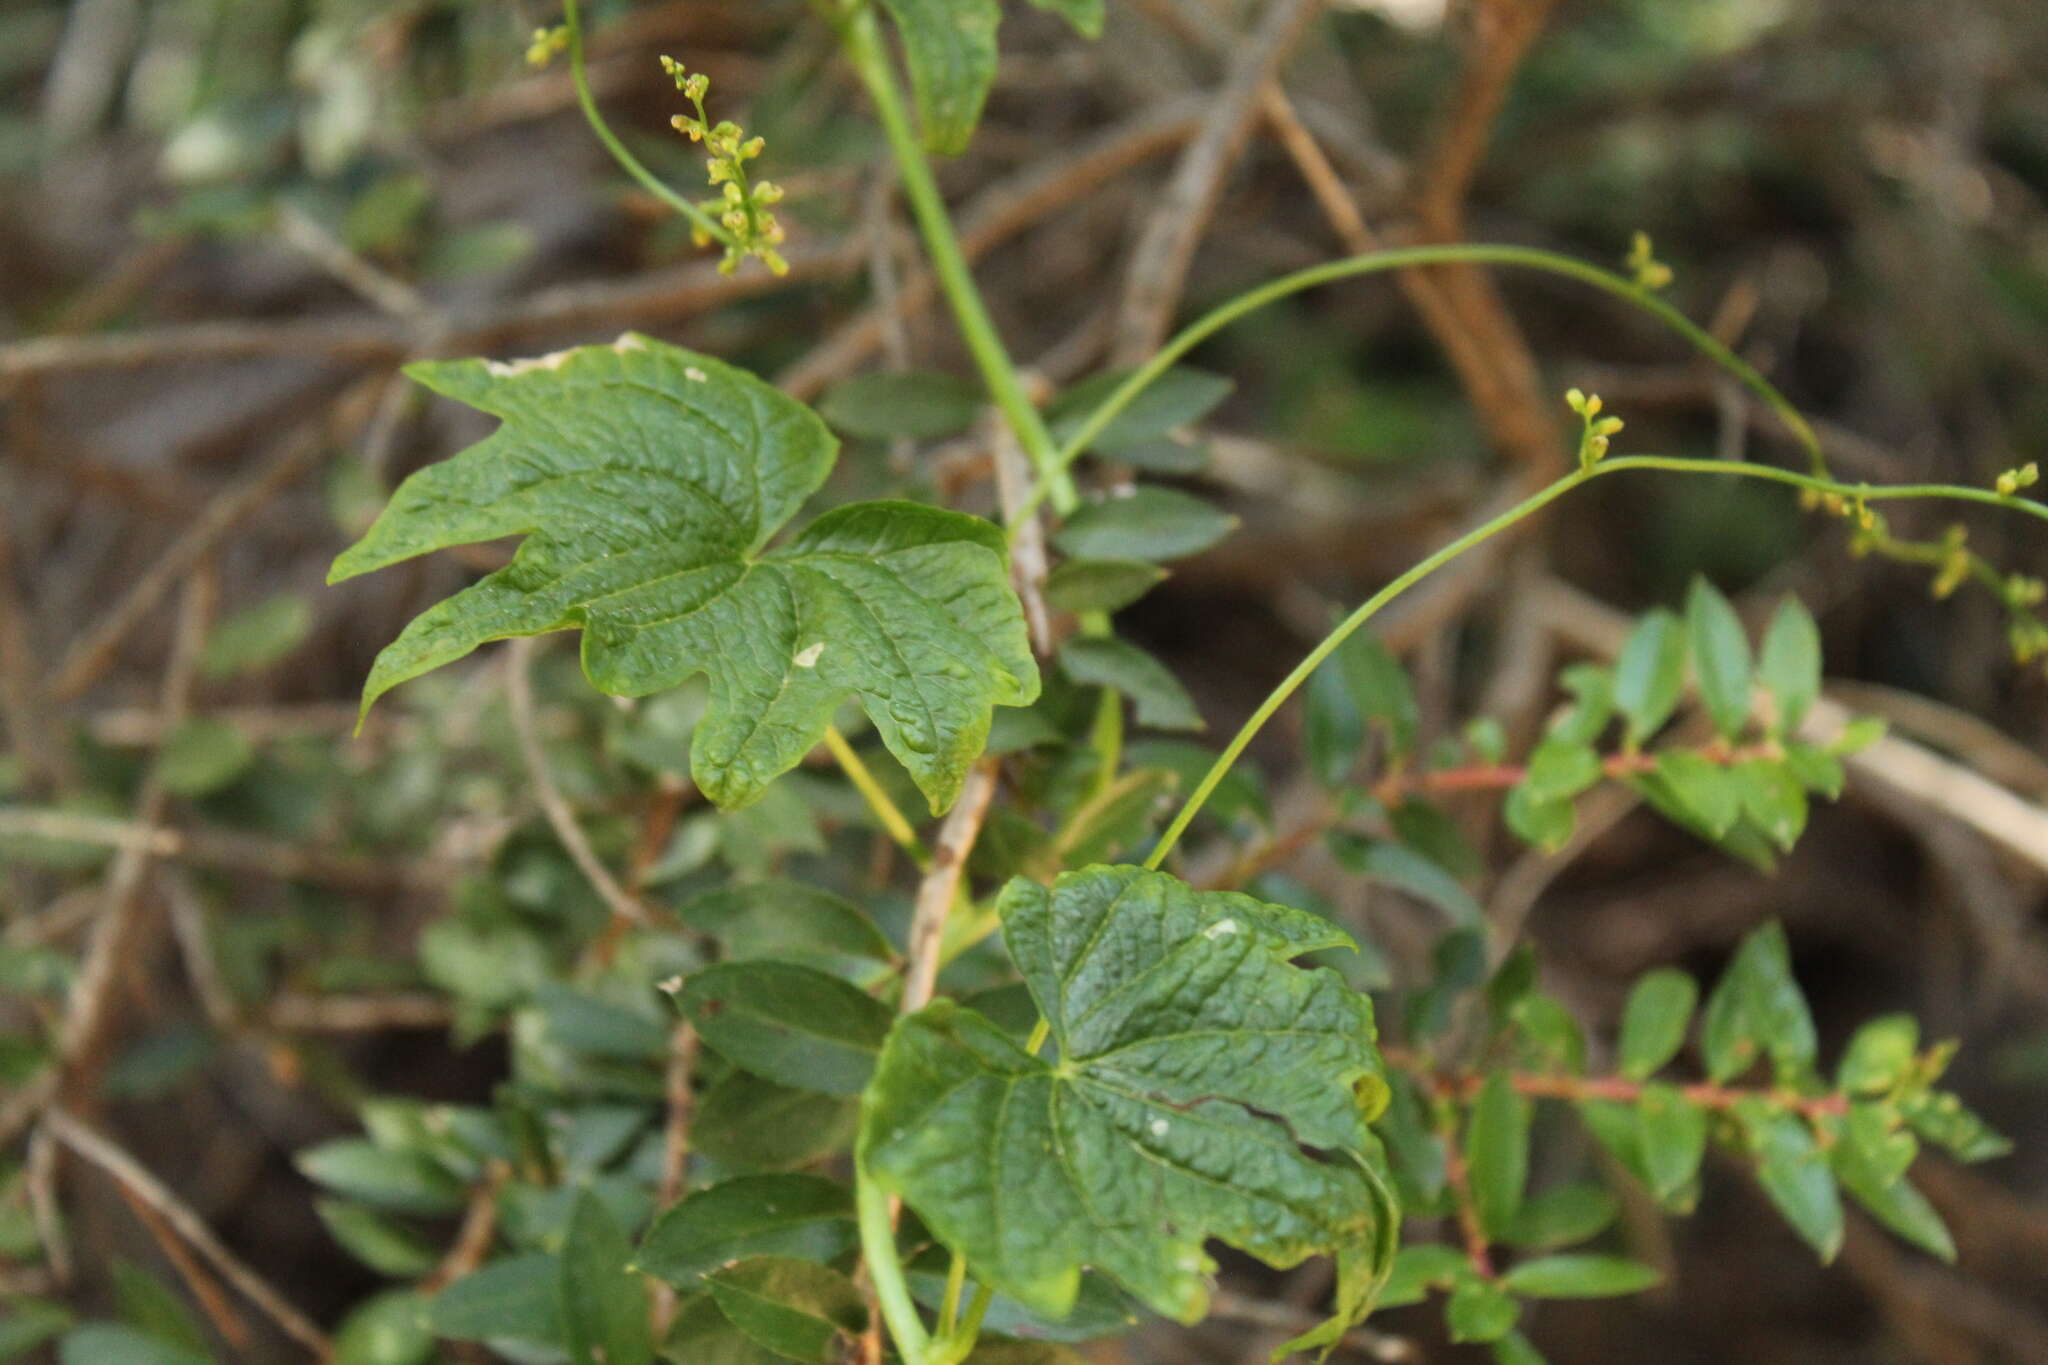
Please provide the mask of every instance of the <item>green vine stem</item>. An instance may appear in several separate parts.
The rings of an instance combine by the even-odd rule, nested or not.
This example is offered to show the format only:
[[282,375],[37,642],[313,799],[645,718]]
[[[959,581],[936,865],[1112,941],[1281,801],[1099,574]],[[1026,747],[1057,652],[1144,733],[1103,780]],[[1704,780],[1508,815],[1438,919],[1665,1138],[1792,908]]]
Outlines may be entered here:
[[912,1299],[897,1252],[889,1198],[866,1174],[865,1163],[857,1158],[855,1164],[858,1223],[863,1257],[885,1323],[904,1365],[930,1365],[933,1343]]
[[732,247],[733,235],[695,204],[676,193],[651,172],[624,145],[605,121],[598,109],[588,81],[578,0],[563,0],[564,26],[567,33],[571,81],[584,117],[597,137],[618,164],[644,188],[721,246]]
[[1747,462],[1663,456],[1616,457],[1568,473],[1511,508],[1438,549],[1381,588],[1344,619],[1282,679],[1236,733],[1169,824],[1144,866],[1158,868],[1256,734],[1342,643],[1393,600],[1440,567],[1538,511],[1570,491],[1603,475],[1640,470],[1679,472],[1760,479],[1837,497],[1856,505],[1871,501],[1914,498],[1948,499],[2013,508],[2048,521],[2048,505],[1998,494],[1994,491],[1942,484],[1877,486],[1852,484]]

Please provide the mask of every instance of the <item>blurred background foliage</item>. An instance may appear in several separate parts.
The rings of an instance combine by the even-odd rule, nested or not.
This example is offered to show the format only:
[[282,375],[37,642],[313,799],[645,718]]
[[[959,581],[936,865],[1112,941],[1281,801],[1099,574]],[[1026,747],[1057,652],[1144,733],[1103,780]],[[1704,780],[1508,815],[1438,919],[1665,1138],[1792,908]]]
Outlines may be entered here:
[[[524,64],[534,0],[15,0],[0,17],[0,516],[8,745],[0,776],[0,1114],[78,1037],[66,1084],[239,1250],[324,1324],[378,1288],[363,1245],[416,1274],[442,1253],[322,1206],[292,1154],[355,1131],[370,1096],[479,1103],[501,1083],[612,1098],[644,1079],[589,1059],[648,1045],[612,1003],[547,990],[604,929],[605,910],[540,820],[490,654],[399,692],[353,741],[355,688],[396,623],[492,562],[484,552],[324,590],[324,568],[403,473],[478,436],[476,418],[389,381],[395,362],[430,353],[525,354],[634,327],[734,360],[815,399],[870,368],[969,373],[945,316],[922,303],[896,323],[863,311],[918,275],[877,140],[827,35],[798,0],[615,0],[591,5],[593,83],[629,144],[673,184],[699,177],[655,54],[683,55],[768,144],[796,270],[721,284],[673,218],[618,173],[578,119],[565,74]],[[1465,234],[1618,261],[1642,229],[1677,273],[1670,293],[1813,413],[1844,477],[1982,484],[2048,449],[2048,7],[2018,0],[1566,0],[1509,87],[1464,210]],[[1984,843],[1942,798],[1855,789],[1768,879],[1631,814],[1546,881],[1530,915],[1552,992],[1610,1031],[1629,980],[1661,962],[1711,975],[1748,928],[1778,916],[1832,1046],[1869,1014],[1905,1009],[1967,1044],[1957,1086],[2019,1144],[1988,1176],[1938,1166],[1929,1189],[1963,1250],[1953,1271],[1852,1231],[1841,1274],[1824,1274],[1734,1179],[1682,1227],[1622,1216],[1676,1283],[1642,1302],[1549,1306],[1531,1332],[1558,1361],[1822,1361],[2048,1360],[2048,953],[2041,867]],[[1329,620],[1459,525],[1506,477],[1483,423],[1400,291],[1371,279],[1321,290],[1232,329],[1192,357],[1236,386],[1194,435],[1128,455],[1226,503],[1244,524],[1122,618],[1183,679],[1212,726],[1234,725]],[[1430,734],[1484,710],[1526,740],[1554,699],[1548,678],[1612,609],[1673,605],[1702,571],[1752,609],[1795,591],[1818,616],[1841,695],[2039,809],[2048,792],[2048,679],[2011,663],[1996,605],[1967,593],[1936,602],[1921,571],[1850,557],[1839,529],[1757,484],[1613,480],[1575,502],[1402,642]],[[1058,389],[1100,368],[1129,251],[1224,64],[1199,35],[1256,17],[1230,0],[1114,1],[1099,45],[1023,8],[1007,17],[1004,67],[974,151],[942,168],[1012,348]],[[687,799],[688,690],[628,708],[590,694],[563,649],[538,660],[547,757],[602,857],[668,905],[730,880],[792,875],[860,899],[893,934],[908,908],[859,800],[825,770],[792,773],[757,808],[721,816]],[[1285,69],[1287,90],[1374,223],[1399,226],[1475,44],[1463,5],[1334,3]],[[1644,323],[1545,277],[1498,281],[1554,392],[1579,384],[1628,419],[1627,450],[1793,457],[1771,420]],[[1342,249],[1278,145],[1255,135],[1199,245],[1183,312]],[[65,1182],[72,1304],[146,1319],[177,1269],[107,1184]],[[854,440],[824,498],[903,492],[988,510],[987,455],[971,440],[906,436],[885,420]],[[0,1168],[0,1275],[11,1290],[51,1289],[35,1153],[12,1134]],[[1414,984],[1429,970],[1389,894],[1312,857],[1290,875],[1378,940],[1389,980]],[[742,1076],[707,1093],[698,1141],[712,1161],[791,1165],[844,1130],[845,1104],[792,1109],[789,1153],[718,1148]],[[1100,1360],[1253,1359],[1271,1335],[1245,1322],[1128,1337]],[[80,978],[101,895],[140,905],[109,991]],[[1970,543],[2006,567],[2048,573],[2048,548],[2018,519],[1973,518]],[[118,826],[138,813],[181,835],[124,889]],[[1483,812],[1464,814],[1492,884],[1528,872]],[[1298,745],[1279,734],[1255,752],[1282,807]],[[294,1358],[260,1323],[235,1359]],[[591,1131],[607,1162],[646,1134]],[[446,1222],[461,1209],[427,1189],[412,1208]],[[1398,1312],[1433,1359],[1463,1359]],[[1899,524],[1936,536],[1940,513],[1913,509]],[[1233,1266],[1245,1294],[1287,1292]]]

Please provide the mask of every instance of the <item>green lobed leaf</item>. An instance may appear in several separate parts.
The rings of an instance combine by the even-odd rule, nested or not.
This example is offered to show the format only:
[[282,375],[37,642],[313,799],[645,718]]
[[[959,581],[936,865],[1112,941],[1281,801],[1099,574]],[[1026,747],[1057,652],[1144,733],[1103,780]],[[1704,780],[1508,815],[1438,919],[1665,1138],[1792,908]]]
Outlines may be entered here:
[[649,1303],[643,1278],[631,1268],[633,1249],[617,1219],[596,1194],[585,1188],[576,1199],[559,1258],[557,1287],[569,1353],[574,1365],[651,1365],[654,1349],[650,1330]]
[[1510,1293],[1536,1298],[1577,1299],[1612,1297],[1642,1292],[1661,1283],[1662,1277],[1655,1268],[1623,1257],[1587,1253],[1548,1256],[1519,1264],[1502,1276],[1502,1287]]
[[1237,526],[1237,518],[1188,493],[1173,489],[1147,486],[1077,508],[1053,536],[1053,542],[1064,554],[1083,559],[1119,558],[1153,562],[1168,561],[1200,553],[1218,543]]
[[678,1006],[695,1026],[703,1041],[737,1066],[778,1084],[837,1095],[857,1095],[866,1083],[893,1017],[887,1007],[842,979],[799,964],[765,961],[717,964],[690,976],[677,997]]
[[1137,723],[1151,728],[1188,731],[1205,729],[1203,719],[1183,686],[1156,657],[1129,642],[1109,637],[1073,637],[1061,646],[1059,656],[1062,669],[1078,684],[1108,687],[1133,701]]
[[1789,948],[1782,926],[1770,921],[1747,936],[1710,997],[1703,1016],[1702,1041],[1709,1079],[1722,1083],[1742,1073],[1762,1055],[1769,1054],[1780,1082],[1810,1075],[1817,1052],[1817,1038],[1811,1013],[1792,973]]
[[692,740],[692,777],[721,806],[745,806],[820,741],[840,700],[854,694],[936,811],[949,805],[986,738],[992,706],[1029,704],[1039,687],[999,528],[977,518],[901,501],[835,508],[772,551],[765,547],[832,468],[837,443],[814,413],[749,374],[708,357],[630,334],[616,342],[508,364],[475,360],[413,364],[406,372],[425,386],[504,420],[488,439],[407,479],[363,538],[334,561],[332,583],[437,549],[510,535],[526,536],[511,564],[423,612],[380,654],[363,691],[365,709],[392,686],[462,657],[487,641],[581,627],[584,670],[600,691],[645,696],[706,673],[710,699]]
[[1107,558],[1103,559],[1069,559],[1056,566],[1048,575],[1044,587],[1047,602],[1059,609],[1077,613],[1093,611],[1114,612],[1135,602],[1168,576],[1166,569],[1138,559]]
[[1749,715],[1753,659],[1741,621],[1725,597],[1704,578],[1695,578],[1688,595],[1686,616],[1694,670],[1702,701],[1720,734],[1732,738],[1740,733]]
[[896,25],[903,49],[926,149],[941,155],[955,155],[967,149],[997,70],[997,32],[1001,16],[998,0],[880,0]]
[[1645,974],[1635,984],[1625,1005],[1618,1046],[1618,1070],[1627,1079],[1643,1081],[1670,1063],[1682,1048],[1699,994],[1697,984],[1689,974],[1674,968],[1660,968]]
[[1629,739],[1637,744],[1655,734],[1670,717],[1683,691],[1689,646],[1685,625],[1672,613],[1659,607],[1647,613],[1635,624],[1615,664],[1613,700],[1625,719]]
[[830,1261],[853,1245],[853,1207],[850,1189],[839,1182],[808,1174],[761,1174],[738,1177],[693,1193],[660,1215],[644,1240],[636,1260],[641,1269],[679,1288],[693,1288],[699,1277],[728,1262],[763,1255],[788,1256],[820,1262]]
[[1784,598],[1767,627],[1758,659],[1757,679],[1773,696],[1774,712],[1771,733],[1782,736],[1794,733],[1820,694],[1823,659],[1820,633],[1810,613],[1795,597]]
[[1396,1215],[1378,1173],[1377,1147],[1365,1125],[1387,1100],[1370,1005],[1330,971],[1296,968],[1289,959],[1347,941],[1326,920],[1231,893],[1197,892],[1162,872],[1101,866],[1063,875],[1049,888],[1014,880],[998,899],[1008,947],[1050,1028],[1057,1059],[1031,1056],[985,1018],[945,1000],[897,1023],[864,1102],[861,1159],[871,1179],[904,1198],[941,1242],[966,1256],[982,1280],[1037,1311],[1059,1316],[1073,1302],[1084,1264],[1106,1272],[1154,1310],[1187,1322],[1201,1317],[1208,1298],[1206,1239],[1216,1237],[1280,1268],[1343,1247],[1386,1247]]
[[838,1359],[837,1346],[842,1336],[854,1336],[865,1330],[868,1314],[859,1289],[845,1276],[823,1265],[787,1257],[763,1256],[735,1262],[707,1277],[712,1296],[728,1320],[753,1342],[787,1359],[826,1365]]

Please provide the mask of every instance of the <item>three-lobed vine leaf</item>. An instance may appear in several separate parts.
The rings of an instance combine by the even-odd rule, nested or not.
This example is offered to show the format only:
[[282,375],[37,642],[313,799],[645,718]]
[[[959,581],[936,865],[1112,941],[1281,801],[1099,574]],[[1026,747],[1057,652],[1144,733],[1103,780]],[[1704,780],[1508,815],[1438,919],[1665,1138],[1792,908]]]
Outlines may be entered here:
[[869,1178],[905,1199],[940,1241],[964,1255],[977,1278],[1034,1310],[1058,1317],[1073,1304],[1084,1265],[1104,1271],[1154,1310],[1185,1321],[1200,1317],[1208,1302],[1206,1240],[1212,1236],[1283,1268],[1316,1253],[1346,1252],[1339,1265],[1355,1290],[1341,1297],[1360,1313],[1391,1255],[1398,1216],[1379,1173],[1379,1151],[1366,1126],[1387,1100],[1370,1003],[1329,970],[1297,968],[1290,959],[1349,941],[1322,918],[1231,893],[1197,892],[1165,873],[1098,865],[1060,876],[1050,889],[1016,879],[998,901],[1007,943],[1057,1047],[1053,1057],[1034,1056],[981,1014],[944,1000],[897,1023],[865,1096],[860,1159]]
[[903,501],[860,502],[825,513],[778,547],[768,544],[830,472],[838,444],[814,413],[748,373],[707,357],[628,333],[617,342],[514,363],[468,360],[411,365],[406,373],[431,389],[503,419],[486,440],[407,479],[363,538],[334,562],[334,582],[434,550],[515,534],[527,537],[510,564],[422,613],[379,656],[364,689],[364,709],[394,685],[462,657],[487,641],[581,627],[584,670],[600,690],[625,697],[650,694],[706,673],[711,696],[693,740],[692,776],[708,797],[727,807],[747,804],[821,740],[839,702],[854,694],[936,811],[949,805],[986,740],[993,705],[1028,705],[1040,687],[998,527],[974,517]]

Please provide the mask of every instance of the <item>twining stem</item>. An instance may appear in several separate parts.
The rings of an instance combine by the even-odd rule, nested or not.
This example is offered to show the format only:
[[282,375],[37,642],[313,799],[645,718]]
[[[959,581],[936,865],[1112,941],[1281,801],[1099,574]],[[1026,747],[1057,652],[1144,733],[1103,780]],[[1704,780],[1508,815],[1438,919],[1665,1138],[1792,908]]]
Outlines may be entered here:
[[1756,478],[1843,498],[1851,503],[1908,498],[1954,499],[2012,508],[2048,520],[2048,505],[2004,496],[1990,490],[1940,484],[1877,486],[1845,483],[1749,462],[1661,456],[1616,457],[1566,474],[1508,510],[1445,545],[1382,587],[1335,627],[1273,690],[1241,727],[1187,799],[1146,861],[1147,868],[1158,868],[1259,730],[1345,640],[1397,597],[1438,568],[1545,507],[1553,501],[1594,478],[1621,472],[1648,470]]
[[[1237,319],[1288,296],[1341,279],[1412,267],[1456,263],[1518,266],[1572,278],[1628,302],[1660,321],[1733,376],[1778,415],[1807,453],[1815,476],[1826,477],[1826,467],[1818,438],[1793,404],[1740,356],[1658,296],[1625,277],[1568,256],[1536,248],[1468,243],[1395,248],[1367,253],[1289,273],[1225,302],[1184,328],[1113,390],[1072,434],[1056,455],[1062,472],[1148,387],[1197,345]],[[1013,528],[1034,512],[1050,492],[1042,481],[1009,516]]]
[[852,6],[841,22],[842,45],[867,90],[892,151],[899,178],[937,278],[986,387],[1039,474],[1032,506],[1049,497],[1055,510],[1064,514],[1079,504],[1072,482],[1045,420],[1025,392],[1017,367],[1007,352],[975,284],[940,191],[905,108],[870,5],[861,3]]
[[825,744],[838,766],[865,801],[889,837],[923,870],[930,865],[930,854],[918,838],[909,820],[878,782],[852,745],[835,726],[829,726],[825,733]]
[[885,1323],[905,1365],[925,1365],[933,1343],[914,1305],[897,1252],[888,1195],[866,1174],[865,1162],[856,1161],[856,1197],[862,1253]]
[[598,109],[588,81],[578,0],[564,0],[564,23],[568,36],[568,53],[572,85],[585,118],[600,141],[621,167],[651,194],[685,218],[697,229],[722,246],[730,247],[735,243],[732,234],[703,210],[667,186],[629,151],[606,123]]

